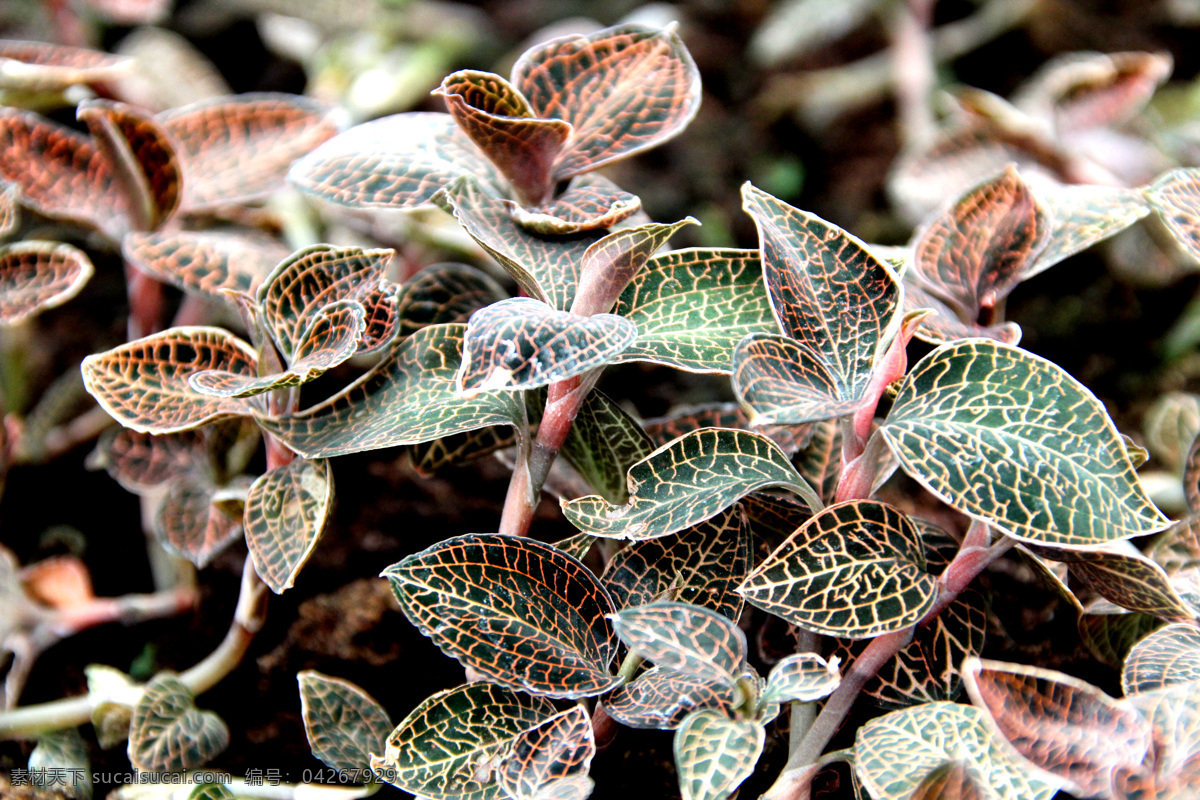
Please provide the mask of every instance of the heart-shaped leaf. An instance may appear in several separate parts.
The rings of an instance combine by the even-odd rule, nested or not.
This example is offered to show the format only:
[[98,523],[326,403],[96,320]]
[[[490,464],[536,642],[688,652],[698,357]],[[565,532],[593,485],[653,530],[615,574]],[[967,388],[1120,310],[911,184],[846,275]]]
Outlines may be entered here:
[[221,498],[244,498],[249,485],[249,478],[241,478],[228,485],[218,485],[211,474],[200,467],[170,484],[156,510],[153,529],[163,546],[185,558],[200,568],[207,566],[213,558],[235,541],[242,533],[243,512],[239,505],[235,510],[226,507]]
[[735,685],[746,664],[746,638],[740,628],[725,616],[705,608],[677,602],[661,602],[653,604],[628,608],[611,617],[617,634],[630,649],[660,667],[730,686]]
[[949,761],[962,760],[972,779],[989,790],[988,796],[997,800],[1050,800],[1061,784],[1032,773],[1028,764],[992,733],[983,712],[973,707],[947,702],[936,702],[894,712],[875,718],[858,729],[855,744],[855,772],[873,798],[909,798],[928,774]]
[[947,761],[927,774],[907,800],[987,800],[987,793],[971,776],[968,766],[963,761]]
[[732,795],[745,779],[752,774],[765,742],[765,729],[755,721],[731,719],[720,711],[700,710],[689,715],[677,729],[674,741],[675,760],[683,800],[724,800]]
[[1068,563],[1072,574],[1093,591],[1115,604],[1132,611],[1152,614],[1167,619],[1194,619],[1197,613],[1178,592],[1163,568],[1144,556],[1112,550],[1073,551],[1042,547],[1032,547],[1033,552],[1051,559]]
[[[590,793],[592,781],[587,777],[596,748],[590,716],[584,707],[575,706],[538,726],[519,735],[497,778],[504,791],[516,800],[565,800],[576,797],[582,800]],[[582,795],[575,792],[582,789]]]
[[282,186],[284,177],[292,163],[338,133],[340,126],[335,108],[315,99],[293,95],[270,93],[248,93],[235,96],[213,98],[158,114],[157,118],[175,146],[184,174],[183,211],[194,211],[221,205],[239,203],[266,195]]
[[372,753],[382,752],[392,728],[387,714],[379,704],[359,687],[347,681],[306,669],[297,675],[305,730],[313,755],[335,770],[352,774],[360,774],[369,767]]
[[286,465],[272,469],[255,480],[246,499],[244,518],[245,537],[257,574],[277,593],[281,593],[292,586],[297,575],[313,551],[327,521],[332,504],[333,490],[328,462],[296,459]]
[[1137,477],[1121,439],[1100,401],[1058,366],[1029,353],[988,340],[974,339],[943,346],[923,358],[908,374],[880,431],[907,473],[947,503],[1015,537],[1060,547],[1085,546],[1160,531],[1170,523],[1151,503]]
[[136,769],[151,772],[179,772],[201,766],[225,749],[229,741],[229,732],[224,722],[212,712],[203,712],[195,707],[192,693],[174,674],[160,673],[147,684],[134,710],[129,733],[128,757]]
[[1148,214],[1151,208],[1145,193],[1140,190],[1118,187],[1082,185],[1056,185],[1051,189],[1040,189],[1036,194],[1049,213],[1052,224],[1045,248],[1022,270],[1021,279],[1025,280],[1046,270],[1063,260],[1091,246],[1120,232]]
[[618,607],[625,609],[665,600],[679,601],[709,608],[732,620],[738,620],[743,601],[734,591],[748,573],[751,560],[751,538],[748,522],[742,507],[735,505],[711,519],[697,524],[679,533],[653,539],[633,542],[612,556],[604,570],[603,581]]
[[525,207],[515,203],[510,204],[510,213],[518,225],[532,233],[545,236],[566,236],[588,231],[608,229],[627,219],[642,209],[640,198],[621,189],[610,181],[598,175],[582,175],[573,179],[566,190],[548,202],[530,207]]
[[214,231],[131,232],[122,239],[122,253],[128,262],[159,280],[185,291],[198,292],[227,300],[221,290],[228,289],[244,292],[253,292],[277,264],[288,255],[288,249],[276,240],[253,232],[230,229]]
[[[638,423],[615,402],[597,390],[592,390],[585,399],[560,450],[560,455],[567,461],[592,489],[611,502],[622,503],[628,498],[625,477],[630,467],[650,454],[654,447]],[[536,406],[537,416],[541,415],[542,397],[531,393],[525,397],[531,407]]]
[[247,400],[206,396],[190,389],[188,379],[195,373],[212,369],[249,377],[256,377],[256,357],[248,345],[222,329],[203,327],[183,327],[170,329],[85,358],[82,367],[85,387],[108,413],[124,425],[138,431],[159,434],[181,431],[224,417],[251,414],[254,408]]
[[586,697],[604,692],[621,680],[607,673],[617,645],[607,615],[613,611],[612,601],[597,579],[579,561],[535,540],[500,535],[468,535],[445,540],[384,570],[405,615],[446,653],[461,660],[485,676],[504,685],[554,697]]
[[648,361],[694,372],[730,372],[731,354],[735,345],[749,334],[774,332],[776,327],[762,279],[761,264],[756,251],[725,249],[687,249],[652,257],[624,290],[613,309],[614,313],[629,319],[638,327],[638,338],[617,360],[622,361]]
[[1152,745],[1151,727],[1137,709],[1108,697],[1090,684],[1052,670],[970,658],[963,665],[964,682],[974,704],[984,711],[998,732],[1017,752],[1073,795],[1111,797],[1111,774],[1114,769],[1141,767]]
[[511,298],[491,305],[473,314],[467,328],[458,380],[460,391],[471,396],[478,392],[532,389],[582,374],[609,362],[637,336],[636,326],[624,319],[607,313],[584,317],[569,312],[557,311],[534,298]]
[[305,192],[330,202],[353,208],[413,208],[431,204],[434,196],[442,187],[463,176],[475,176],[495,197],[503,196],[504,178],[447,113],[406,113],[386,117],[356,126],[326,142],[296,162],[288,174],[289,180]]
[[471,314],[478,309],[508,297],[507,293],[491,278],[476,268],[464,264],[444,263],[426,267],[403,284],[398,300],[399,337],[406,336],[425,326],[446,323],[466,323]]
[[54,242],[27,240],[0,247],[0,323],[11,325],[17,324],[42,311],[59,306],[75,296],[89,280],[94,271],[91,261],[84,252],[70,245]]
[[554,39],[524,53],[513,68],[512,84],[524,95],[536,117],[562,119],[573,127],[572,136],[555,161],[554,178],[561,180],[660,144],[678,134],[690,121],[698,109],[701,97],[699,72],[673,25],[658,30],[627,24],[583,36],[575,35]]
[[1126,695],[1152,691],[1176,684],[1200,681],[1200,631],[1195,626],[1185,623],[1175,623],[1159,629],[1137,643],[1129,653],[1125,661],[1122,674],[1122,688]]
[[920,535],[911,521],[896,509],[879,501],[850,501],[829,507],[804,524],[749,576],[738,590],[749,602],[806,629],[849,638],[866,638],[900,630],[918,622],[932,606],[937,594],[936,579],[925,571],[925,559]]
[[371,767],[399,789],[433,800],[491,800],[505,796],[497,780],[497,773],[519,737],[557,715],[554,705],[547,699],[514,692],[489,682],[475,682],[436,694],[427,699],[405,718],[388,737],[383,757],[372,757]]
[[262,419],[260,425],[281,438],[292,450],[311,459],[421,442],[494,425],[517,425],[523,419],[519,395],[512,393],[483,393],[468,399],[458,393],[455,386],[465,325],[438,325],[425,327],[393,345],[384,359],[343,391],[310,409],[275,419]]
[[61,90],[74,85],[100,82],[114,79],[126,74],[132,64],[131,59],[90,49],[41,42],[10,39],[0,42],[0,90],[18,90],[34,92]]
[[588,247],[579,266],[578,285],[570,310],[575,314],[590,316],[608,312],[634,277],[654,253],[660,250],[674,233],[686,225],[699,224],[694,218],[689,217],[672,224],[649,223],[620,229],[611,233]]
[[681,531],[713,516],[747,494],[771,486],[779,486],[797,493],[812,507],[820,507],[820,502],[777,445],[765,437],[745,431],[708,428],[689,433],[658,449],[629,469],[628,477],[629,501],[621,506],[612,506],[598,496],[588,496],[562,504],[563,512],[575,526],[594,535],[616,538],[647,539]]
[[88,457],[87,465],[89,469],[103,469],[126,490],[135,493],[144,493],[168,481],[177,479],[196,469],[197,453],[203,447],[204,439],[199,431],[157,436],[136,432],[127,428],[112,428],[102,434],[95,449]]
[[697,710],[710,709],[722,712],[728,716],[733,716],[735,691],[724,679],[716,681],[703,678],[693,673],[678,672],[660,667],[653,667],[640,675],[631,682],[618,687],[603,700],[604,709],[620,723],[629,727],[671,730],[676,729],[688,715]]

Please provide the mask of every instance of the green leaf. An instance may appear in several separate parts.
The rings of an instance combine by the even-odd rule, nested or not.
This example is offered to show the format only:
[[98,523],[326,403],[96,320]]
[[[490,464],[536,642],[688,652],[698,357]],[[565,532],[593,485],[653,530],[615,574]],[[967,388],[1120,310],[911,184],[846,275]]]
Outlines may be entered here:
[[442,263],[424,268],[403,284],[398,300],[399,336],[404,337],[425,326],[447,323],[466,323],[470,315],[478,309],[508,297],[507,293],[493,280],[483,272],[466,264]]
[[873,798],[908,798],[928,775],[947,761],[962,760],[972,780],[989,790],[994,800],[1051,800],[1059,786],[1031,773],[1027,762],[1019,758],[989,728],[983,712],[973,707],[946,702],[936,702],[897,711],[875,718],[859,728],[856,737],[854,770]]
[[247,544],[256,572],[273,591],[281,593],[292,586],[297,575],[312,553],[329,517],[333,496],[332,475],[327,461],[296,459],[288,464],[272,469],[258,478],[250,488],[245,504],[244,527]]
[[423,477],[430,477],[445,466],[462,464],[515,445],[517,441],[515,428],[508,426],[495,426],[456,434],[411,446],[409,452],[414,470]]
[[630,649],[660,667],[730,686],[735,685],[746,664],[746,638],[740,628],[725,616],[705,608],[677,602],[661,602],[630,608],[611,616],[616,633]]
[[587,317],[553,309],[535,298],[520,297],[501,301],[475,312],[471,317],[464,340],[462,364],[458,376],[460,390],[466,394],[501,390],[510,391],[536,388],[577,376],[608,363],[637,336],[636,327],[627,320],[609,313]]
[[402,790],[433,800],[490,800],[506,797],[496,775],[519,737],[557,715],[554,705],[547,699],[520,694],[487,682],[476,682],[432,695],[407,716],[388,737],[383,758],[372,757],[371,768]]
[[570,311],[576,314],[590,316],[610,311],[629,283],[654,253],[664,247],[671,236],[684,226],[699,223],[692,216],[671,224],[650,223],[618,229],[589,246],[579,267],[578,283]]
[[677,729],[674,742],[675,761],[683,800],[723,800],[731,796],[746,778],[752,774],[765,742],[765,731],[762,725],[752,721],[731,719],[719,711],[701,710],[690,714]]
[[1129,653],[1124,663],[1122,675],[1122,688],[1126,695],[1152,691],[1176,684],[1200,681],[1200,630],[1188,623],[1174,623],[1159,629],[1138,642]]
[[1055,185],[1052,189],[1038,189],[1038,197],[1049,213],[1052,223],[1046,246],[1022,272],[1020,280],[1027,280],[1075,254],[1124,230],[1151,212],[1145,192],[1123,187],[1090,185]]
[[140,432],[160,434],[182,431],[225,417],[251,414],[255,407],[245,399],[211,397],[194,392],[187,382],[191,375],[212,368],[250,377],[256,376],[256,356],[247,344],[220,328],[200,327],[181,327],[154,334],[82,360],[82,369],[85,387],[108,413],[123,425]]
[[245,476],[225,485],[218,485],[210,472],[199,465],[186,475],[168,485],[166,492],[156,509],[153,526],[156,535],[165,548],[182,556],[200,568],[207,566],[213,558],[235,541],[242,533],[243,512],[240,506],[233,514],[219,501],[222,494],[230,493],[244,498],[250,481]]
[[800,494],[812,507],[820,505],[813,492],[776,444],[765,437],[745,431],[710,428],[689,433],[658,449],[630,468],[627,478],[630,499],[626,504],[614,507],[595,494],[562,504],[564,513],[575,526],[594,535],[616,538],[647,539],[681,531],[713,516],[747,494],[771,486],[780,486]]
[[352,774],[359,773],[370,766],[372,753],[383,752],[385,743],[392,730],[392,726],[384,709],[359,687],[347,681],[306,669],[297,675],[305,730],[313,755],[335,770]]
[[1140,554],[1103,550],[1073,551],[1042,547],[1030,547],[1037,555],[1070,564],[1071,573],[1093,591],[1117,605],[1132,611],[1152,614],[1167,619],[1194,619],[1198,614],[1179,593],[1162,567]]
[[476,534],[451,538],[396,563],[383,572],[407,617],[444,652],[502,685],[554,697],[584,697],[602,693],[620,681],[607,671],[617,645],[607,615],[614,610],[606,590],[581,563],[545,544],[521,537]]
[[592,782],[588,775],[596,749],[590,715],[584,707],[576,706],[517,736],[510,754],[499,771],[498,781],[508,795],[517,800],[584,800],[591,792]]
[[793,460],[799,472],[817,491],[823,501],[830,503],[834,502],[843,464],[841,423],[835,419],[826,419],[811,425],[812,438],[803,452]]
[[733,717],[736,690],[724,680],[705,679],[693,673],[686,673],[659,667],[654,667],[639,675],[631,682],[619,686],[603,699],[604,709],[621,724],[632,727],[671,730],[676,729],[688,715],[697,710],[712,709]]
[[273,419],[261,419],[259,423],[302,456],[313,459],[421,442],[494,425],[517,425],[522,418],[519,396],[512,393],[483,393],[468,399],[460,396],[455,387],[465,326],[460,324],[428,326],[393,344],[382,361],[340,393],[303,411]]
[[964,682],[975,706],[983,710],[998,733],[1024,758],[1050,781],[1057,781],[1063,789],[1079,796],[1108,796],[1114,771],[1137,771],[1148,758],[1152,744],[1152,728],[1134,706],[1114,700],[1086,682],[1053,670],[970,658],[963,665]]
[[43,311],[59,306],[77,295],[90,278],[94,271],[91,261],[84,252],[70,245],[54,242],[28,240],[0,247],[0,324],[15,325]]
[[442,187],[463,176],[472,176],[483,182],[489,193],[502,197],[505,183],[502,175],[459,128],[448,113],[406,113],[391,116],[358,125],[326,142],[294,163],[287,178],[303,191],[327,201],[352,208],[413,208],[432,204],[434,196]]
[[751,559],[751,536],[745,513],[738,504],[709,520],[703,521],[679,533],[648,540],[632,542],[611,557],[601,578],[617,606],[622,609],[641,606],[661,600],[675,600],[709,608],[732,620],[738,619],[744,601],[733,589],[747,576]]
[[140,770],[152,772],[178,772],[202,766],[226,748],[229,741],[229,729],[215,714],[198,710],[194,704],[193,695],[177,677],[169,673],[160,673],[146,685],[141,698],[135,706],[129,734],[128,756],[133,766]]
[[1089,391],[1054,364],[1021,350],[978,338],[940,347],[921,360],[908,374],[880,431],[907,473],[948,504],[1019,539],[1061,547],[1094,545],[1162,530],[1170,523],[1152,504],[1138,480],[1121,439],[1102,404]]
[[648,361],[695,372],[730,372],[733,347],[750,333],[772,333],[777,329],[764,285],[757,251],[726,249],[686,249],[663,254],[650,259],[624,290],[612,311],[637,325],[639,337],[619,356],[618,361]]
[[196,292],[227,300],[221,290],[230,289],[243,292],[253,292],[289,251],[277,240],[254,232],[232,229],[216,231],[131,232],[122,239],[122,254],[127,262],[157,279],[185,291]]
[[187,795],[187,800],[237,800],[237,796],[232,793],[224,784],[204,784],[194,787]]
[[830,694],[837,688],[841,681],[837,658],[828,662],[814,653],[798,653],[779,661],[772,669],[768,677],[766,689],[760,698],[760,704],[792,702],[812,702]]
[[[637,462],[649,455],[655,449],[641,426],[616,403],[598,390],[592,390],[585,399],[560,450],[560,455],[569,462],[590,487],[610,502],[621,503],[626,502],[628,489],[625,479],[628,470]],[[527,401],[531,406],[542,401],[540,395],[526,394]]]
[[[53,792],[56,786],[48,781],[53,778],[63,795],[74,800],[90,800],[93,793],[93,783],[87,747],[77,728],[67,728],[38,737],[37,744],[29,757],[28,766],[34,785],[38,785],[39,781],[46,781],[42,791]],[[61,775],[65,780],[56,780]]]
[[640,198],[622,189],[601,175],[582,175],[572,179],[566,191],[542,205],[525,207],[512,202],[510,209],[513,220],[521,227],[534,234],[545,236],[566,236],[588,231],[599,231],[611,228],[640,211],[642,207]]
[[750,603],[811,631],[850,638],[866,638],[904,629],[918,622],[932,606],[937,594],[937,580],[925,571],[925,559],[920,535],[910,519],[891,506],[874,500],[848,501],[825,509],[799,528],[750,575],[738,590]]
[[554,39],[524,53],[513,68],[512,81],[538,117],[563,119],[573,127],[572,136],[554,163],[554,179],[564,179],[660,144],[678,134],[690,122],[700,105],[700,75],[673,24],[658,30],[627,23],[586,36],[572,35]]
[[1154,539],[1145,552],[1165,569],[1171,575],[1200,566],[1200,513],[1191,513],[1178,521]]

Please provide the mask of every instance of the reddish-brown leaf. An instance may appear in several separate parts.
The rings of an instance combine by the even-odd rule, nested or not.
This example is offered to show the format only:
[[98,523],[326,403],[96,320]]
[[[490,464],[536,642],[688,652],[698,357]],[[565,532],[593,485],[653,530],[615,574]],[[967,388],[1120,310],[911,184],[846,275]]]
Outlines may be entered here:
[[229,289],[244,292],[253,292],[277,264],[289,254],[289,250],[277,240],[255,232],[230,229],[208,231],[132,232],[122,239],[122,253],[128,262],[159,280],[186,291],[200,292],[227,300],[222,290]]
[[44,310],[60,305],[76,295],[93,275],[92,262],[83,251],[63,243],[39,241],[22,241],[6,246],[0,246],[0,324],[16,324]]

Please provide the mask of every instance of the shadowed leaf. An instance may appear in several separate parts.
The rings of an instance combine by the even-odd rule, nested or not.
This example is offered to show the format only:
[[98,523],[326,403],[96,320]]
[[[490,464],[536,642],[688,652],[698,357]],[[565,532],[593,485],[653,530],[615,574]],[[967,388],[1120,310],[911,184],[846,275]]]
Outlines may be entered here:
[[124,425],[138,431],[159,434],[186,430],[223,417],[251,414],[254,408],[247,400],[206,396],[192,391],[188,384],[189,376],[204,370],[215,369],[249,377],[256,376],[255,353],[243,342],[222,329],[201,327],[186,327],[167,330],[84,359],[82,366],[85,387],[108,413]]
[[257,573],[275,593],[281,593],[292,586],[297,575],[311,554],[327,522],[333,498],[333,490],[328,462],[296,459],[284,466],[272,469],[254,481],[247,496],[244,517],[245,538]]
[[413,445],[409,450],[414,470],[423,477],[430,477],[443,467],[466,463],[515,445],[517,441],[514,427],[496,426],[461,433]]
[[936,579],[925,571],[924,549],[917,529],[905,515],[884,503],[863,500],[831,506],[804,524],[749,576],[738,590],[750,603],[811,631],[850,638],[867,638],[902,629],[919,621],[933,604],[937,593]]
[[811,702],[831,694],[841,682],[841,676],[837,667],[837,660],[828,661],[813,653],[799,653],[783,659],[771,669],[765,690],[760,698],[762,704],[794,701]]
[[525,297],[502,300],[476,312],[470,318],[464,341],[462,365],[458,375],[458,386],[464,394],[502,390],[508,391],[535,388],[570,378],[608,363],[637,336],[636,326],[624,319],[607,313],[584,317],[568,312],[556,311],[539,300]]
[[112,428],[102,434],[94,451],[89,455],[87,465],[89,469],[102,468],[126,490],[135,493],[144,493],[168,481],[177,479],[193,470],[196,462],[196,450],[203,446],[204,436],[198,431],[158,436],[136,432],[127,428]]
[[1192,513],[1180,520],[1154,539],[1145,553],[1159,564],[1171,575],[1200,566],[1200,514]]
[[1164,621],[1152,615],[1130,612],[1101,599],[1088,604],[1077,620],[1077,627],[1081,640],[1089,652],[1101,663],[1118,671],[1134,644],[1162,625]]
[[218,486],[210,474],[201,469],[196,469],[183,478],[170,484],[156,511],[154,530],[164,547],[182,556],[200,568],[207,566],[213,558],[230,545],[242,534],[243,513],[240,507],[232,514],[219,499],[223,494],[244,498],[249,484],[249,478],[240,479],[227,486]]
[[94,272],[91,261],[83,251],[63,243],[27,240],[0,247],[0,323],[10,325],[19,323],[45,310],[59,306],[77,295]]
[[1063,260],[1127,228],[1150,212],[1151,208],[1143,191],[1121,187],[1060,185],[1050,190],[1038,190],[1038,198],[1050,213],[1053,222],[1045,247],[1022,272],[1020,280],[1025,280],[1046,270]]
[[699,72],[673,25],[659,31],[629,24],[603,30],[589,36],[569,36],[552,40],[524,53],[513,68],[512,81],[538,117],[561,119],[573,126],[573,135],[554,163],[554,176],[558,181],[657,145],[679,133],[695,115],[701,101]]
[[805,344],[783,336],[768,334],[752,334],[738,344],[733,354],[732,379],[735,392],[750,412],[752,423],[800,424],[852,415],[863,403],[864,397],[841,397],[841,380],[818,355]]
[[731,796],[745,779],[752,774],[765,742],[765,731],[762,725],[753,721],[731,719],[720,711],[700,710],[689,715],[676,731],[674,743],[675,760],[683,800],[723,800]]
[[406,336],[424,326],[445,323],[466,323],[471,313],[483,307],[508,297],[507,293],[492,279],[479,270],[464,264],[444,263],[426,267],[403,284],[398,299],[399,337]]
[[287,247],[276,240],[253,232],[230,229],[211,231],[131,232],[122,240],[122,253],[128,262],[159,280],[185,291],[200,292],[226,301],[223,288],[252,293],[278,263],[288,255]]
[[800,456],[793,462],[802,476],[814,487],[823,501],[830,504],[834,501],[842,467],[842,435],[839,421],[835,419],[819,421],[811,426],[812,438]]
[[1131,611],[1151,614],[1168,619],[1193,619],[1197,614],[1174,587],[1164,569],[1144,556],[1109,550],[1072,551],[1041,547],[1030,547],[1034,552],[1047,558],[1068,563],[1071,573],[1093,591],[1115,604]]
[[971,777],[968,767],[961,761],[948,761],[928,773],[907,800],[987,800],[986,791]]
[[433,800],[491,800],[504,796],[496,780],[496,773],[520,736],[557,715],[554,705],[548,699],[526,695],[486,682],[476,682],[434,694],[411,712],[388,737],[384,757],[373,757],[371,767],[400,789]]
[[983,710],[1003,738],[1022,756],[1074,794],[1084,796],[1111,796],[1111,770],[1121,767],[1139,768],[1151,748],[1151,728],[1134,707],[1112,699],[1089,684],[1061,673],[1045,669],[970,658],[963,665],[964,684],[975,705]]
[[[589,487],[611,502],[622,503],[626,501],[628,488],[625,479],[628,469],[652,452],[654,447],[637,422],[616,403],[598,390],[592,390],[584,401],[559,452],[587,483]],[[541,396],[529,394],[526,398],[528,405],[539,404],[538,411],[540,416]]]
[[313,755],[335,770],[355,774],[369,768],[372,753],[382,752],[393,727],[384,709],[359,687],[345,680],[325,675],[312,670],[304,670],[297,675],[305,730]]
[[445,540],[384,570],[403,611],[439,648],[489,678],[508,686],[554,697],[583,697],[602,693],[620,681],[607,672],[616,648],[616,640],[606,615],[614,609],[605,589],[581,563],[545,544],[518,537],[495,535],[468,535]]
[[434,196],[442,187],[463,176],[473,176],[497,196],[502,196],[505,182],[502,175],[459,128],[448,113],[406,113],[386,117],[359,125],[331,139],[296,162],[288,174],[289,180],[304,191],[327,201],[353,208],[413,208],[431,204]]
[[1200,168],[1180,168],[1167,173],[1154,182],[1147,190],[1147,197],[1171,232],[1193,257],[1200,258]]
[[1088,390],[1054,364],[1020,350],[979,338],[941,347],[926,356],[908,374],[880,431],[907,473],[947,503],[1016,537],[1059,547],[1090,545],[1151,533],[1166,527],[1170,522],[1153,506],[1138,480],[1121,439],[1103,406]]
[[[87,746],[77,728],[51,732],[38,737],[37,745],[29,756],[28,767],[32,785],[42,786],[42,791],[53,794],[56,790],[72,800],[91,800],[93,792],[93,783]],[[66,781],[60,781],[59,776],[66,777]]]
[[811,488],[803,480],[777,445],[765,437],[745,431],[709,428],[687,434],[660,448],[630,468],[627,478],[630,499],[622,506],[612,506],[595,494],[562,504],[564,513],[575,526],[594,535],[616,538],[647,539],[681,531],[713,516],[747,494],[771,486],[778,486],[794,491],[813,507],[820,505]]
[[660,667],[731,686],[735,685],[746,663],[746,641],[744,633],[727,617],[705,608],[677,602],[660,602],[652,604],[628,608],[612,616],[613,624],[617,634],[630,649]]
[[282,186],[284,177],[293,162],[335,135],[340,130],[333,108],[320,101],[295,95],[264,93],[249,93],[202,101],[159,114],[157,118],[174,144],[181,163],[184,179],[182,210],[189,211],[242,202],[263,196]]
[[177,677],[169,673],[160,673],[147,684],[139,701],[135,706],[129,734],[128,756],[135,768],[150,772],[179,772],[203,765],[225,749],[229,741],[229,729],[215,714],[198,710],[194,704],[193,695]]
[[604,709],[620,723],[629,727],[674,730],[693,711],[707,709],[719,711],[729,716],[733,715],[735,690],[725,682],[704,679],[694,674],[679,672],[654,666],[640,675],[631,682],[618,687],[603,700]]
[[516,800],[583,800],[591,792],[592,782],[587,776],[596,750],[591,721],[586,709],[576,706],[519,735],[496,778],[505,791]]
[[974,337],[986,337],[1006,344],[1015,345],[1021,340],[1022,330],[1016,323],[1006,322],[991,326],[978,325],[972,321],[964,322],[957,313],[947,304],[916,284],[913,280],[905,279],[904,308],[907,314],[922,309],[930,309],[934,312],[922,319],[916,333],[917,338],[934,345]]
[[[662,446],[687,433],[706,427],[735,428],[749,430],[751,426],[749,417],[737,403],[711,403],[682,407],[674,410],[666,416],[644,421],[642,425],[655,447]],[[790,456],[807,446],[812,435],[813,426],[761,426],[755,432],[765,435],[781,447],[786,454]]]
[[1123,666],[1122,687],[1125,694],[1130,695],[1159,689],[1176,684],[1200,681],[1200,631],[1195,626],[1185,623],[1175,623],[1161,628],[1147,636],[1135,645],[1129,653]]
[[610,311],[629,283],[648,261],[651,256],[663,247],[672,235],[686,225],[699,224],[694,218],[689,217],[672,224],[649,223],[633,227],[627,227],[613,232],[588,247],[579,266],[578,283],[571,309],[573,313],[589,316]]
[[132,63],[130,59],[90,49],[33,41],[3,40],[0,44],[0,90],[53,91],[80,84],[103,82],[119,77],[128,71]]
[[563,236],[576,234],[587,231],[608,229],[629,218],[642,209],[640,198],[621,189],[610,181],[598,175],[582,175],[573,179],[566,190],[552,200],[537,206],[525,207],[515,203],[510,203],[510,213],[518,225],[534,234]]
[[1194,514],[1200,513],[1200,435],[1198,435],[1191,444],[1184,460],[1183,487],[1189,511]]

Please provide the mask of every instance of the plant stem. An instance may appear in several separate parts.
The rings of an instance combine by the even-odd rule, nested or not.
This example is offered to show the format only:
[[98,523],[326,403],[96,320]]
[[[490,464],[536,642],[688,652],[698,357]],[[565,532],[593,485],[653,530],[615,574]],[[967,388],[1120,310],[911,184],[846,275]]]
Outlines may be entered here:
[[932,140],[936,127],[930,101],[935,81],[935,69],[932,56],[929,31],[932,21],[932,0],[902,0],[893,5],[891,59],[895,73],[895,91],[902,147],[923,147]]
[[[812,702],[802,702],[796,701],[791,703],[789,722],[789,758],[793,755],[811,727],[816,717],[816,704]],[[795,650],[797,654],[817,652],[818,638],[816,633],[799,627],[797,637],[797,645]]]

